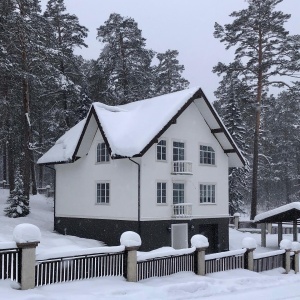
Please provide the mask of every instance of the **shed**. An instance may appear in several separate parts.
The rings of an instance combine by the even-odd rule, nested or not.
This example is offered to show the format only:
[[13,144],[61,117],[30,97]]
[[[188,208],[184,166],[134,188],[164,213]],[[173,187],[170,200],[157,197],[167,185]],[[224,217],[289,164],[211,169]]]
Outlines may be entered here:
[[297,229],[298,219],[300,219],[300,202],[293,202],[288,204],[287,204],[260,214],[256,215],[254,219],[254,223],[260,223],[262,227],[261,230],[261,246],[266,248],[266,223],[278,223],[278,246],[282,238],[282,222],[289,222],[293,223],[293,241],[298,241],[298,231]]

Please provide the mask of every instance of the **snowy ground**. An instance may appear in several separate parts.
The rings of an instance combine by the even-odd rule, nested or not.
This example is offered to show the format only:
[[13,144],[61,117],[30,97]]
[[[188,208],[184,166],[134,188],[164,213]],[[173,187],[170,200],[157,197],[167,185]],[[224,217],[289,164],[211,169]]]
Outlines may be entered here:
[[[245,300],[252,299],[277,300],[300,299],[300,275],[288,274],[283,274],[283,269],[278,269],[260,274],[244,270],[236,270],[216,273],[202,277],[189,272],[184,272],[160,278],[152,278],[136,283],[129,283],[120,277],[110,277],[85,280],[68,283],[56,284],[40,287],[33,290],[23,291],[12,289],[10,280],[0,281],[0,291],[1,299],[32,300],[70,300],[93,299],[116,300],[120,299],[137,300],[184,300],[205,298],[205,299],[228,300]],[[31,213],[27,218],[11,219],[4,217],[3,212],[7,191],[0,190],[0,241],[11,241],[13,228],[20,223],[30,223],[38,226],[42,232],[42,240],[37,249],[38,253],[48,253],[63,249],[67,250],[101,246],[101,243],[93,240],[82,239],[70,236],[59,235],[52,232],[53,226],[53,210],[51,201],[47,201],[42,195],[31,198]],[[240,232],[230,229],[230,249],[240,249],[243,237],[248,236],[254,237],[260,245],[260,235]],[[257,252],[269,251],[277,249],[277,235],[268,235],[267,243],[268,249],[258,247]],[[291,234],[284,237],[291,238]]]

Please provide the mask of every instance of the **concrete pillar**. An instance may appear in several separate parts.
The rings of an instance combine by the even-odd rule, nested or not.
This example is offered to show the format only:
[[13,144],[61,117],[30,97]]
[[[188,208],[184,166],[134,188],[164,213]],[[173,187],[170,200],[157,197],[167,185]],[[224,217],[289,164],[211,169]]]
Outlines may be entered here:
[[127,281],[132,282],[137,282],[137,251],[139,248],[139,246],[135,246],[133,247],[125,247],[125,252],[126,268],[125,273],[126,271],[126,276]]
[[235,229],[238,229],[239,227],[239,222],[240,214],[239,213],[235,213],[234,216],[234,225]]
[[283,235],[282,226],[282,222],[279,222],[278,225],[278,246],[280,246],[280,243],[282,239]]
[[293,241],[296,241],[297,243],[298,239],[298,231],[297,224],[297,220],[294,220],[293,223]]
[[254,261],[253,257],[254,251],[256,248],[251,248],[253,249],[247,249],[245,255],[245,259],[246,269],[251,270],[249,271],[254,271]]
[[289,273],[291,269],[290,258],[290,253],[291,249],[287,249],[285,253],[284,260],[285,258],[285,260],[284,264],[287,275]]
[[35,274],[36,252],[36,248],[39,242],[29,242],[27,243],[17,243],[17,247],[20,249],[19,274],[19,282],[22,290],[33,289],[35,286]]
[[262,223],[261,226],[261,245],[262,247],[266,247],[266,223]]
[[294,268],[295,274],[299,273],[299,253],[300,251],[294,251]]
[[207,248],[208,247],[204,247],[200,248],[196,248],[195,255],[195,273],[198,275],[204,276],[205,274],[205,252]]

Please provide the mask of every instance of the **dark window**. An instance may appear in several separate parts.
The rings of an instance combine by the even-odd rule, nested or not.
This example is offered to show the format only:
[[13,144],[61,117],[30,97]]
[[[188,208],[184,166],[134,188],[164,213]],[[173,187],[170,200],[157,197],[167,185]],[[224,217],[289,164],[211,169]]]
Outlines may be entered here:
[[200,203],[215,203],[215,185],[211,184],[200,184]]
[[200,145],[200,164],[208,164],[215,165],[215,152],[212,147],[208,146],[206,146]]
[[157,145],[157,160],[160,161],[165,161],[166,159],[166,140],[160,140]]
[[108,162],[110,159],[109,152],[107,147],[105,143],[103,141],[102,143],[98,143],[97,148],[97,162]]
[[184,159],[184,143],[182,142],[175,142],[174,140],[173,145],[173,161],[183,161]]
[[184,183],[173,183],[173,204],[175,204],[184,203]]
[[164,182],[157,182],[157,203],[160,204],[165,204],[166,202],[166,185],[168,185]]
[[96,198],[97,204],[107,204],[109,203],[110,193],[110,184],[106,182],[102,182],[104,183],[97,183],[97,200]]

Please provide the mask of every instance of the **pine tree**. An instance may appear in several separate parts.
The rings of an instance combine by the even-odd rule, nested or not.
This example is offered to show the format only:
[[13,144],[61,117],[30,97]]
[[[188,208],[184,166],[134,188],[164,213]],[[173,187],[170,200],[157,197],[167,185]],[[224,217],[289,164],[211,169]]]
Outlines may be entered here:
[[14,189],[10,194],[7,200],[7,202],[8,206],[4,209],[5,215],[11,218],[15,218],[27,216],[30,212],[29,205],[29,201],[25,194],[24,193],[24,184],[19,170],[16,171],[15,180],[15,187]]
[[109,19],[103,25],[98,28],[98,33],[97,37],[100,42],[104,43],[104,47],[97,62],[98,72],[103,74],[103,86],[105,89],[100,91],[98,98],[102,101],[112,104],[117,104],[126,103],[149,97],[151,94],[151,88],[153,80],[152,75],[151,61],[154,55],[154,51],[145,49],[145,44],[146,40],[142,37],[142,33],[134,19],[130,18],[125,18],[115,13],[110,15]]
[[187,88],[189,84],[188,80],[187,80],[182,77],[182,73],[184,70],[184,66],[179,64],[179,62],[177,58],[178,54],[179,54],[177,50],[168,50],[164,53],[158,53],[156,56],[159,61],[158,66],[154,68],[154,75],[156,84],[155,85],[155,95],[160,95],[169,93],[181,90]]
[[[235,60],[240,64],[233,65],[243,80],[253,87],[256,95],[252,105],[255,107],[255,122],[253,142],[253,159],[252,186],[251,219],[254,219],[257,212],[258,186],[259,141],[261,120],[261,107],[263,94],[271,84],[280,87],[286,84],[283,80],[273,80],[274,76],[292,75],[297,67],[294,54],[296,49],[296,43],[289,37],[288,33],[284,28],[284,24],[291,16],[280,11],[275,11],[276,6],[283,0],[248,0],[249,5],[248,8],[237,12],[233,12],[230,16],[235,18],[233,22],[223,27],[216,22],[214,36],[224,42],[227,49],[235,46]],[[221,74],[228,71],[229,67],[224,64],[220,63],[214,68],[214,72]],[[296,42],[299,39],[295,38]]]

